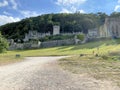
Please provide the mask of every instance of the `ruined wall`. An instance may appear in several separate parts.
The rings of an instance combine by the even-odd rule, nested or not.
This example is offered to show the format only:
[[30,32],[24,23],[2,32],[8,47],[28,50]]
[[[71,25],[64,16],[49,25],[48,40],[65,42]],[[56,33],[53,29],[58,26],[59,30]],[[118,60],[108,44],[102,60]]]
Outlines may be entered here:
[[89,29],[88,32],[87,37],[90,38],[98,38],[99,36],[99,28],[92,28],[94,29]]
[[120,37],[120,18],[106,18],[105,21],[104,25],[100,26],[99,30],[100,36],[101,37]]
[[61,46],[68,45],[72,45],[76,43],[75,40],[76,39],[69,39],[65,40],[57,40],[44,42],[41,43],[41,47],[48,47]]
[[110,31],[112,36],[120,37],[120,18],[111,18],[107,19],[107,20],[109,31]]
[[16,43],[12,44],[9,46],[9,50],[16,50],[21,49],[19,50],[24,49],[24,45],[23,44],[19,44]]
[[100,25],[99,32],[100,38],[105,37],[110,37],[111,35],[108,28],[106,24],[105,24],[101,26]]
[[9,48],[9,50],[13,50],[22,49],[28,49],[41,48],[50,47],[61,46],[68,45],[72,45],[76,44],[76,39],[68,39],[64,40],[59,40],[49,41],[37,43],[28,43],[30,42],[21,44],[16,43],[11,45]]

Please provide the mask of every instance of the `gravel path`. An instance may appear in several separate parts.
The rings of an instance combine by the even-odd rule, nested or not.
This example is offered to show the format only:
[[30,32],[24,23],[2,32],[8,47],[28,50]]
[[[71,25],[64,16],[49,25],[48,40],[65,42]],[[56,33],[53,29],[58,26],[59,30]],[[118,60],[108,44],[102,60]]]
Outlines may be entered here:
[[63,70],[58,66],[57,61],[58,59],[65,58],[62,56],[60,57],[30,57],[26,58],[26,60],[22,62],[12,64],[0,67],[0,90],[120,90],[120,88],[117,87],[111,84],[111,82],[105,81],[96,80],[93,78],[88,77],[85,75],[80,75],[80,76],[72,74],[69,72]]

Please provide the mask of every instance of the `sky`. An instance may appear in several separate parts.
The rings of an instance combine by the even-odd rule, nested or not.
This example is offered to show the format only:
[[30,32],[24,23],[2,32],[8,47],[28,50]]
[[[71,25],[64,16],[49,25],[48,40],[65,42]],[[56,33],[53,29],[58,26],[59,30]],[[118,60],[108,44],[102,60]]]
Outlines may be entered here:
[[44,14],[53,13],[73,13],[77,11],[79,11],[81,13],[91,13],[104,12],[109,15],[110,14],[113,12],[119,12],[120,10],[120,0],[0,0],[0,25],[3,25],[7,23],[20,21],[22,19],[37,16]]

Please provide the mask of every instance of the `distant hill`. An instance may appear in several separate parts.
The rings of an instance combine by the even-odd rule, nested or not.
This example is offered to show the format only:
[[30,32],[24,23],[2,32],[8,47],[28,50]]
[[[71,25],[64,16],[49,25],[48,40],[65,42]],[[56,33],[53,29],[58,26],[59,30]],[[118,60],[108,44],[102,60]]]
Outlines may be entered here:
[[100,13],[94,14],[92,13],[88,14],[74,13],[72,14],[62,13],[60,14],[48,14],[35,17],[32,17],[24,19],[18,22],[13,23],[9,23],[5,25],[1,26],[0,25],[0,30],[1,32],[6,38],[11,39],[23,39],[25,34],[26,33],[30,30],[37,30],[39,32],[51,32],[52,34],[53,26],[54,25],[60,25],[60,32],[64,33],[65,32],[82,32],[87,33],[88,31],[88,29],[97,27],[102,24],[103,24],[105,19],[108,16],[104,13]]

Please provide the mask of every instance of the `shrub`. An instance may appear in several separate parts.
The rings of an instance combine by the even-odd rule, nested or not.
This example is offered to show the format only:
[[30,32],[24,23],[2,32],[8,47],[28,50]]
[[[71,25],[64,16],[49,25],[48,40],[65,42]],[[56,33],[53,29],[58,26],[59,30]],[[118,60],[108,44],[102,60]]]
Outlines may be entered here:
[[80,34],[76,36],[78,37],[77,38],[82,41],[83,41],[85,37],[84,34]]
[[7,50],[9,45],[8,44],[7,40],[1,35],[1,32],[0,35],[0,53],[1,53]]

